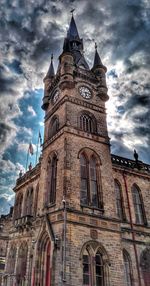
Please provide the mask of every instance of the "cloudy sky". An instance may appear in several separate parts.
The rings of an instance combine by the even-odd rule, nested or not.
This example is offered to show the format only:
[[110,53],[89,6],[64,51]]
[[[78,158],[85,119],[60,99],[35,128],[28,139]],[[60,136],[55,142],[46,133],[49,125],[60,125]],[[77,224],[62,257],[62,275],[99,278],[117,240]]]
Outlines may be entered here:
[[[146,0],[76,0],[52,0],[1,0],[0,21],[0,140],[0,213],[8,212],[9,206],[13,204],[14,195],[12,190],[20,169],[25,171],[26,157],[29,142],[32,140],[34,146],[36,145],[39,129],[43,136],[43,120],[44,114],[40,107],[43,94],[43,78],[48,69],[51,53],[54,54],[55,71],[58,64],[58,57],[62,50],[63,41],[70,21],[70,9],[76,8],[74,16],[80,36],[84,39],[84,51],[88,63],[92,68],[94,53],[94,42],[96,41],[103,64],[108,67],[107,80],[110,99],[107,105],[109,137],[110,135],[113,153],[133,159],[133,148],[137,149],[140,160],[150,164],[150,154],[149,150],[150,140],[150,80],[149,76],[150,56],[150,2]],[[31,163],[36,164],[34,155]]]

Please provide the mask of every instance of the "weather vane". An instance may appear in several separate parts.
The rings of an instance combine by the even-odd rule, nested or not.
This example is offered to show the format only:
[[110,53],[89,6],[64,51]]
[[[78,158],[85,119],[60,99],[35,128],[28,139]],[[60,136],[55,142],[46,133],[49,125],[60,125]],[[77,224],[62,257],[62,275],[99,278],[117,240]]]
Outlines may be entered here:
[[97,43],[95,41],[95,49],[97,49]]
[[72,15],[72,17],[75,10],[75,8],[70,11],[70,12]]
[[53,60],[53,52],[51,55],[51,60]]

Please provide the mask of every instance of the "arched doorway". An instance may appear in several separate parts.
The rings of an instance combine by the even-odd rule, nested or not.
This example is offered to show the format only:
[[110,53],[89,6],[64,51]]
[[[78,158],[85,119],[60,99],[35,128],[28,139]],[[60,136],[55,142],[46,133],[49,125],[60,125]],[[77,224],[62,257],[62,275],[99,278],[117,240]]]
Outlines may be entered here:
[[51,244],[50,239],[47,232],[45,232],[40,236],[37,247],[37,251],[35,273],[35,283],[34,285],[46,286],[50,286],[51,284],[51,270],[50,266],[51,252]]
[[141,256],[140,263],[142,271],[143,278],[145,285],[145,286],[149,286],[150,284],[150,248],[146,248],[142,253]]

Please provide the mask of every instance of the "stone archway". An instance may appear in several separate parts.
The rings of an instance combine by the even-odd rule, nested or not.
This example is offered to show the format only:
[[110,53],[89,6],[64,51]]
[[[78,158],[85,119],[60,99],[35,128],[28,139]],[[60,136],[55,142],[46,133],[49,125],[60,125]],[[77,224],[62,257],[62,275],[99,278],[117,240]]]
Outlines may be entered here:
[[40,237],[38,242],[37,249],[36,259],[35,278],[35,283],[34,285],[46,286],[50,286],[51,284],[51,270],[50,266],[51,250],[51,244],[50,239],[47,232],[43,232]]

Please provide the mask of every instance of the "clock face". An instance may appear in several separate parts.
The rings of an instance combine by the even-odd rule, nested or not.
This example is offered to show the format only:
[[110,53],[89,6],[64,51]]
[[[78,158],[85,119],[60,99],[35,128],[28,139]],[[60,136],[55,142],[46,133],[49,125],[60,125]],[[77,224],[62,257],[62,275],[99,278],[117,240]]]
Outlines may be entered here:
[[59,95],[59,91],[56,91],[53,96],[53,100],[52,98],[54,104],[55,102],[56,104],[57,99],[58,101]]
[[92,95],[91,91],[90,90],[90,89],[85,86],[81,86],[79,89],[79,91],[82,97],[87,98],[85,99],[90,99]]

